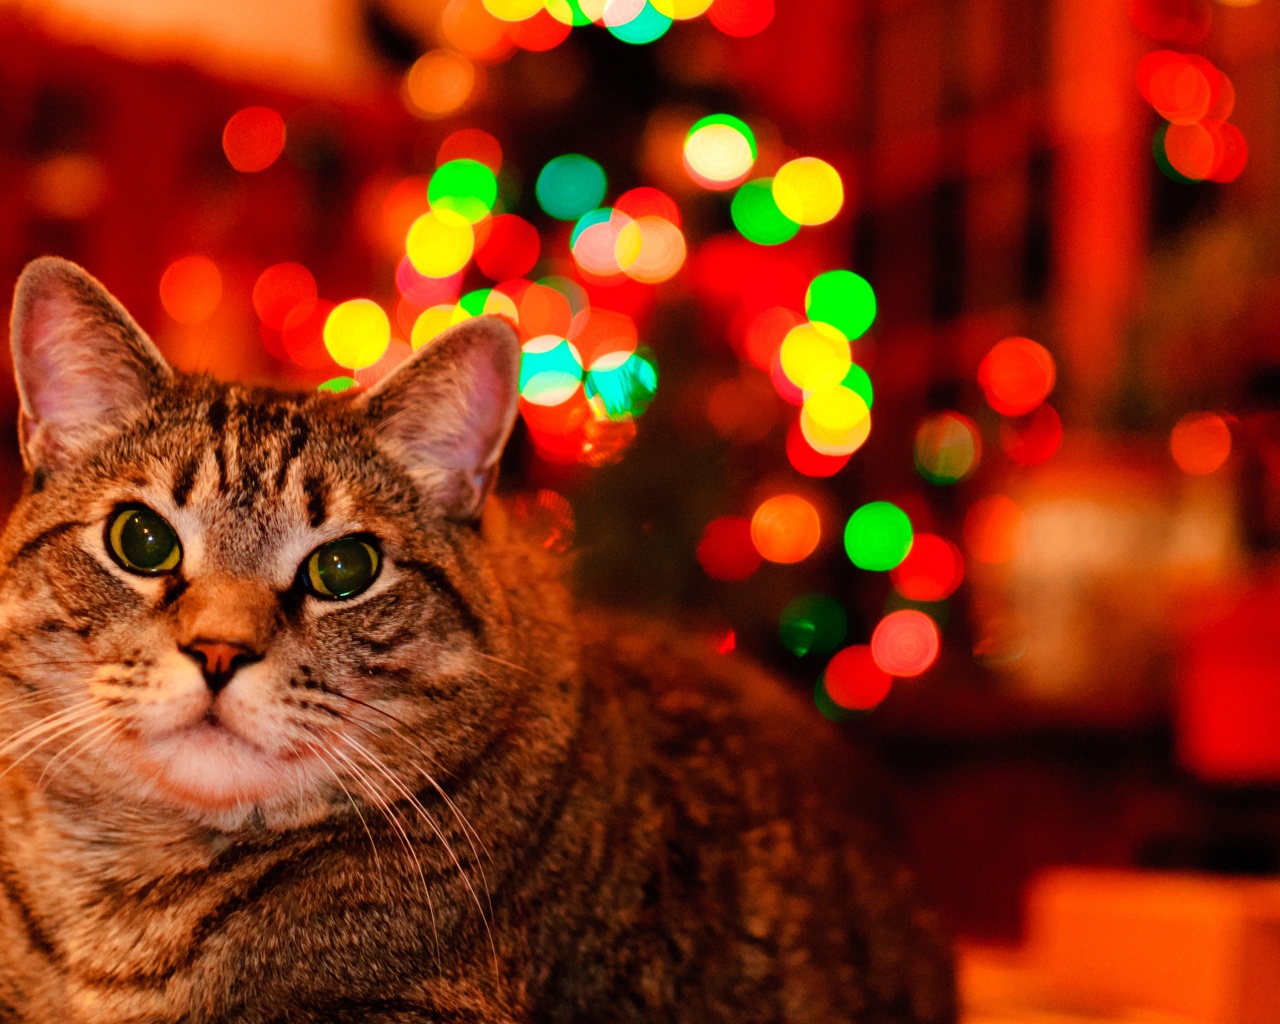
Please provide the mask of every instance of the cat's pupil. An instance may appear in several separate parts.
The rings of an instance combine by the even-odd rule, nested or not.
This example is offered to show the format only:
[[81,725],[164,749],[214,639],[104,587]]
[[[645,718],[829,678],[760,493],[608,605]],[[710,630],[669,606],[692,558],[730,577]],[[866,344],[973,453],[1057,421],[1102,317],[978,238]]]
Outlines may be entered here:
[[112,539],[116,552],[129,568],[147,571],[156,571],[171,568],[178,546],[178,541],[175,531],[161,516],[147,509],[131,509],[123,512],[117,517]]
[[311,588],[322,596],[343,598],[352,596],[365,588],[372,580],[377,567],[377,554],[370,544],[356,538],[344,538],[325,545],[313,554],[309,560],[308,575]]

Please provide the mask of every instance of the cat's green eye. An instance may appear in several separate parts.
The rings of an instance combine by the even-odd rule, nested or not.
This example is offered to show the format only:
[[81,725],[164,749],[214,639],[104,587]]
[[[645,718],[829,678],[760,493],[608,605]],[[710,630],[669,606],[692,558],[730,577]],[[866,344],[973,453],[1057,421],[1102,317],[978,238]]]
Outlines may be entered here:
[[316,596],[327,599],[344,599],[352,597],[366,589],[376,577],[381,562],[377,548],[366,539],[354,535],[327,543],[311,554],[303,565],[301,573],[304,585]]
[[108,549],[115,559],[123,568],[138,574],[151,575],[166,573],[176,569],[181,559],[181,546],[175,530],[162,516],[147,507],[133,506],[118,511],[109,522],[107,533]]

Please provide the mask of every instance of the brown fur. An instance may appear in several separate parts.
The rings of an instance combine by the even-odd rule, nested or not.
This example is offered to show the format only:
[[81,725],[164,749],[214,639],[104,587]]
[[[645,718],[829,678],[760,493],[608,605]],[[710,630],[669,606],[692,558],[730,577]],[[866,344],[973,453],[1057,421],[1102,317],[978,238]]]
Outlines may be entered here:
[[[498,321],[477,321],[416,356],[375,394],[358,397],[277,394],[169,372],[126,314],[76,267],[47,259],[27,271],[15,307],[14,337],[31,480],[0,541],[0,736],[0,920],[0,1022],[436,1022],[444,1024],[944,1022],[955,1019],[950,967],[944,944],[858,812],[853,764],[809,712],[763,673],[643,621],[589,612],[576,621],[556,569],[491,500],[474,524],[511,417],[476,406],[476,396],[502,390],[515,340]],[[281,766],[275,776],[207,793],[172,766],[154,746],[197,694],[180,648],[194,635],[242,638],[266,657],[234,678],[217,701],[233,727],[262,728]],[[103,553],[104,520],[119,501],[144,501],[176,525],[185,549],[179,573],[163,579],[130,578]],[[359,530],[380,537],[386,565],[376,584],[351,602],[322,602],[300,595],[292,571],[319,542]],[[66,371],[86,390],[109,382],[91,416],[43,386]],[[29,349],[53,353],[41,371]]]

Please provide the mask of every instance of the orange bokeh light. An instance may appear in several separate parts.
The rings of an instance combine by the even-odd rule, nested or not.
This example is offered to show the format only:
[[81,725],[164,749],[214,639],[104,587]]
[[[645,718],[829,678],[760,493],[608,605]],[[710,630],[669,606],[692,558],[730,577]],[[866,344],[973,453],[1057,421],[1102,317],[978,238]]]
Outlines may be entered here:
[[1025,337],[1010,337],[996,344],[983,359],[978,370],[978,380],[991,407],[1005,416],[1019,416],[1031,411],[1043,402],[1052,390],[1056,381],[1056,367],[1052,355],[1041,345]]
[[275,162],[284,148],[286,133],[284,120],[278,112],[271,108],[258,106],[242,109],[232,116],[225,125],[222,138],[223,149],[228,160],[235,169],[242,172],[257,172],[265,169]]
[[253,288],[252,299],[255,310],[263,324],[277,331],[282,330],[288,317],[297,307],[315,303],[318,294],[316,282],[310,271],[300,263],[286,262],[267,267],[259,276]]
[[161,278],[159,288],[162,304],[172,318],[182,324],[193,325],[206,321],[215,311],[222,297],[222,278],[217,266],[208,257],[196,254],[179,259],[168,265]]
[[816,548],[821,537],[821,525],[817,511],[809,501],[795,494],[783,494],[768,499],[757,508],[751,519],[751,539],[761,556],[770,561],[783,564],[796,563],[809,556]]
[[1230,428],[1224,418],[1212,412],[1192,412],[1182,417],[1171,431],[1170,446],[1173,459],[1183,471],[1191,475],[1206,475],[1217,470],[1225,463],[1231,452],[1232,440]]
[[442,165],[451,161],[461,159],[471,159],[484,165],[497,174],[502,167],[503,153],[500,142],[491,134],[480,129],[464,128],[456,131],[445,138],[437,152],[437,165]]

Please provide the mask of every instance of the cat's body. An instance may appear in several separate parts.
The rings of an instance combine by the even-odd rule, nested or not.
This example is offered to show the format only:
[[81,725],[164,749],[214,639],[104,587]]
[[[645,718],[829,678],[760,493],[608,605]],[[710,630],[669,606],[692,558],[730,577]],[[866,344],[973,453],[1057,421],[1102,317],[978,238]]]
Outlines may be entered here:
[[[642,621],[593,613],[576,622],[554,566],[485,495],[514,411],[515,339],[498,321],[478,321],[419,355],[373,392],[353,398],[285,396],[172,374],[121,310],[70,264],[43,260],[25,275],[15,305],[14,344],[31,481],[0,543],[0,713],[5,720],[0,797],[0,1022],[437,1022],[441,1024],[948,1022],[955,1012],[946,950],[860,814],[853,763],[788,693],[755,669]],[[173,524],[178,562],[137,569],[112,524],[140,508]],[[318,554],[356,537],[377,549],[367,579],[339,600],[305,572]]]

